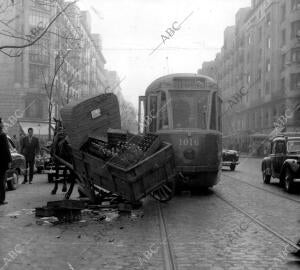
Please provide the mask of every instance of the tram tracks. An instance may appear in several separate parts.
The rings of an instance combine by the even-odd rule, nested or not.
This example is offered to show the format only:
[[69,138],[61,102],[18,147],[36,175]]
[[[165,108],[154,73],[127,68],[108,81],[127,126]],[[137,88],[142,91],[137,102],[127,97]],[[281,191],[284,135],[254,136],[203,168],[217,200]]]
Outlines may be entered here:
[[283,194],[269,190],[258,186],[250,183],[246,181],[239,179],[229,175],[227,175],[225,176],[235,181],[240,182],[247,185],[260,190],[265,191],[275,196],[283,198],[297,203],[300,203],[300,200],[295,199]]
[[217,197],[224,202],[229,205],[237,211],[241,213],[245,216],[252,220],[252,222],[256,223],[258,225],[265,230],[272,234],[283,242],[294,248],[296,253],[300,252],[300,246],[299,246],[294,242],[287,237],[286,237],[281,233],[277,232],[276,230],[272,228],[268,225],[264,223],[257,218],[247,212],[224,197],[218,192],[217,191],[213,191],[216,196]]
[[158,203],[158,211],[159,221],[160,235],[162,243],[162,249],[164,265],[164,269],[167,270],[178,270],[177,266],[174,252],[170,241],[170,237],[167,226],[165,218],[163,212],[163,210],[160,203]]

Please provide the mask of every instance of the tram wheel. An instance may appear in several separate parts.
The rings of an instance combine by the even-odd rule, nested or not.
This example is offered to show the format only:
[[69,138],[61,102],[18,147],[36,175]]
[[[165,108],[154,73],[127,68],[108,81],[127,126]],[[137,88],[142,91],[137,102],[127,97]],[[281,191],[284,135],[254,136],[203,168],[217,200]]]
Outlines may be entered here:
[[155,199],[161,202],[166,202],[170,200],[171,200],[174,195],[175,189],[175,183],[176,182],[172,181],[164,184],[157,189],[153,191],[150,195]]

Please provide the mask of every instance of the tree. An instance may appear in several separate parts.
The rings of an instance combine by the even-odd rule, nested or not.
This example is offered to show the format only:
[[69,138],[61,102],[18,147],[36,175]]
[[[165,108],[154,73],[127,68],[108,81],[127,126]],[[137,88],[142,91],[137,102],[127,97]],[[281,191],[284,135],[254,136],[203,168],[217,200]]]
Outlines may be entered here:
[[48,99],[48,140],[51,140],[51,126],[53,109],[54,101],[53,95],[54,91],[55,81],[59,72],[62,67],[64,63],[66,58],[70,52],[72,50],[67,50],[67,52],[65,52],[61,57],[59,54],[56,56],[54,69],[53,76],[49,75],[48,80],[46,78],[44,73],[42,71],[42,73],[44,80],[44,86]]
[[[50,20],[48,24],[44,25],[44,24],[41,20],[36,27],[32,28],[29,33],[25,33],[20,30],[15,28],[11,26],[14,21],[18,19],[20,15],[17,14],[16,17],[10,17],[9,13],[10,14],[14,14],[13,9],[18,8],[22,9],[23,1],[7,0],[0,0],[0,25],[3,27],[0,27],[0,36],[7,38],[6,44],[0,44],[0,52],[8,56],[13,57],[17,57],[21,55],[24,49],[33,45],[37,43],[46,33],[50,32],[50,28],[54,23],[60,16],[62,14],[66,12],[68,8],[75,4],[77,0],[64,4],[63,3],[61,7]],[[33,2],[38,2],[42,5],[51,7],[60,6],[61,1],[57,0],[30,0]]]
[[137,118],[137,114],[136,110],[133,105],[129,102],[125,100],[121,100],[120,105],[121,124],[121,128],[125,130],[127,130],[133,133],[137,133],[138,125]]

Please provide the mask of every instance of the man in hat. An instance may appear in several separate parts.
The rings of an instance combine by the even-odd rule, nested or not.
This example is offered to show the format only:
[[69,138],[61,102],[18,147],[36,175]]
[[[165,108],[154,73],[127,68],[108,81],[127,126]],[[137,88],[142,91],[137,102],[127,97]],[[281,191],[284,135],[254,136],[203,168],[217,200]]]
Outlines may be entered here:
[[29,167],[29,184],[31,184],[33,179],[33,175],[35,159],[35,155],[39,153],[39,142],[38,138],[34,137],[33,134],[33,130],[32,128],[28,128],[28,136],[24,137],[21,146],[22,144],[21,153],[25,156],[26,162],[26,170],[23,183],[21,184],[25,184],[27,181],[28,169]]
[[6,172],[9,168],[12,160],[8,142],[6,135],[3,131],[4,125],[1,118],[0,119],[0,168],[0,205],[6,204],[5,200],[6,182]]

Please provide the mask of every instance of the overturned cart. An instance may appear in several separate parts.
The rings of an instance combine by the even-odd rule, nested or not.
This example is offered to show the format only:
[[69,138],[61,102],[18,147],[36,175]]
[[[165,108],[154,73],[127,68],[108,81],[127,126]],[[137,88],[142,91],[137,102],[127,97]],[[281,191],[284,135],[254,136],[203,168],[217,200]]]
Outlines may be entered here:
[[76,104],[66,106],[61,110],[61,114],[64,128],[71,144],[73,160],[72,168],[77,176],[77,180],[82,191],[93,201],[95,201],[99,192],[103,197],[103,192],[118,194],[124,199],[131,202],[136,202],[149,194],[159,201],[167,201],[172,198],[174,191],[174,184],[175,168],[173,151],[171,143],[161,142],[156,134],[134,135],[120,130],[121,124],[118,100],[114,94],[110,93],[97,96]]

